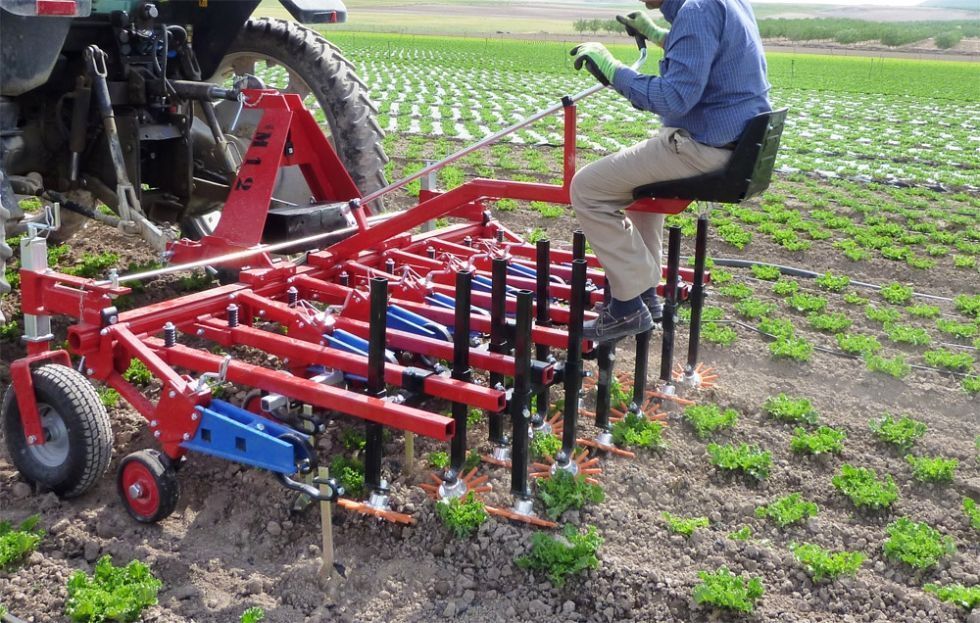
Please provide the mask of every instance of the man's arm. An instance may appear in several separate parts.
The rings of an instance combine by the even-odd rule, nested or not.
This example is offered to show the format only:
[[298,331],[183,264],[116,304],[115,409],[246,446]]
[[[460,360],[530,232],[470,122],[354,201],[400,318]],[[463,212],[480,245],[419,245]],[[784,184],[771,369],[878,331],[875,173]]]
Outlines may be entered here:
[[627,67],[618,68],[613,81],[614,88],[631,102],[635,107],[662,115],[678,116],[686,113],[698,103],[705,89],[713,62],[720,44],[723,19],[720,7],[711,2],[698,6],[698,11],[685,11],[672,26],[665,51],[667,69],[660,77],[643,75]]

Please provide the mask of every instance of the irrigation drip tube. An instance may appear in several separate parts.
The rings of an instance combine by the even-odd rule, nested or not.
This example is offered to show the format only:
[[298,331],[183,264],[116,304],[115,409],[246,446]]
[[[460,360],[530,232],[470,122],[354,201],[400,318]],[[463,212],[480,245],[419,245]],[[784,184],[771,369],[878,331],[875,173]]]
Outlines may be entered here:
[[[784,275],[807,278],[818,278],[822,274],[816,272],[800,268],[787,266],[747,259],[723,258],[713,259],[715,265],[726,267],[741,268],[750,268],[754,265],[776,268]],[[953,302],[952,298],[917,292],[911,294],[916,297],[948,302]],[[850,284],[856,286],[876,290],[881,290],[882,286],[878,285],[851,279]]]

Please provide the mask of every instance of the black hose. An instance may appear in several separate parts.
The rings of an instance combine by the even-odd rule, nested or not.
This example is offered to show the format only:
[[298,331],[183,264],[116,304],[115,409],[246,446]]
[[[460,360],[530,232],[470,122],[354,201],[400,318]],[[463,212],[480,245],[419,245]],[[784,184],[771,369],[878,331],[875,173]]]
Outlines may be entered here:
[[[810,270],[747,259],[724,258],[712,259],[715,265],[726,267],[741,268],[750,268],[755,265],[777,268],[784,275],[806,278],[816,278],[821,276],[821,274]],[[923,298],[949,302],[953,302],[952,298],[945,297],[923,293],[913,292],[912,296]],[[882,289],[882,286],[851,279],[850,285],[876,290]]]

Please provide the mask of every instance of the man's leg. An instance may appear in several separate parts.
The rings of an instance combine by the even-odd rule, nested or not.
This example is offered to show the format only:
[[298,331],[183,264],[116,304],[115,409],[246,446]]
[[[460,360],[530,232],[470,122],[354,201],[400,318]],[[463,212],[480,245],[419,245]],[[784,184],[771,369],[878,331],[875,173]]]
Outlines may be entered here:
[[[717,170],[725,166],[730,158],[732,151],[700,144],[689,137],[686,132],[666,127],[658,138],[664,141],[664,149],[669,153],[673,152],[675,156],[674,160],[662,162],[663,166],[658,168],[657,174],[662,173],[668,177],[654,179],[646,183],[691,177]],[[662,260],[664,215],[646,212],[630,212],[628,216],[641,236],[651,255],[654,259],[654,283],[659,284],[662,273]]]
[[[606,272],[613,298],[609,311],[610,321],[627,316],[643,305],[637,298],[660,282],[663,215],[638,213],[625,220],[623,210],[633,202],[632,190],[639,186],[659,181],[682,178],[721,168],[731,155],[730,151],[699,145],[676,128],[663,128],[657,137],[591,163],[578,172],[572,182],[571,201],[585,234]],[[589,325],[586,332],[591,335],[593,326]],[[616,333],[628,330],[623,328]]]
[[663,230],[665,218],[663,214],[644,212],[631,212],[627,216],[639,234],[650,255],[653,259],[650,281],[654,287],[661,281],[662,252]]

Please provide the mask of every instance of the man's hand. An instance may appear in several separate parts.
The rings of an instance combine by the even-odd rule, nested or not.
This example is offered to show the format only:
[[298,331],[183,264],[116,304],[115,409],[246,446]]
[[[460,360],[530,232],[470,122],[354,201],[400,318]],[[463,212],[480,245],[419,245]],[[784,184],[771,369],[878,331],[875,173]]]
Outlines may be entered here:
[[666,37],[669,31],[658,26],[654,22],[646,12],[637,11],[624,15],[617,15],[615,19],[625,26],[628,35],[633,36],[640,35],[662,48]]
[[574,64],[576,70],[580,70],[584,64],[591,74],[604,85],[608,86],[613,82],[616,72],[623,64],[612,56],[610,52],[601,43],[587,42],[575,47],[571,51],[571,55],[575,57]]

